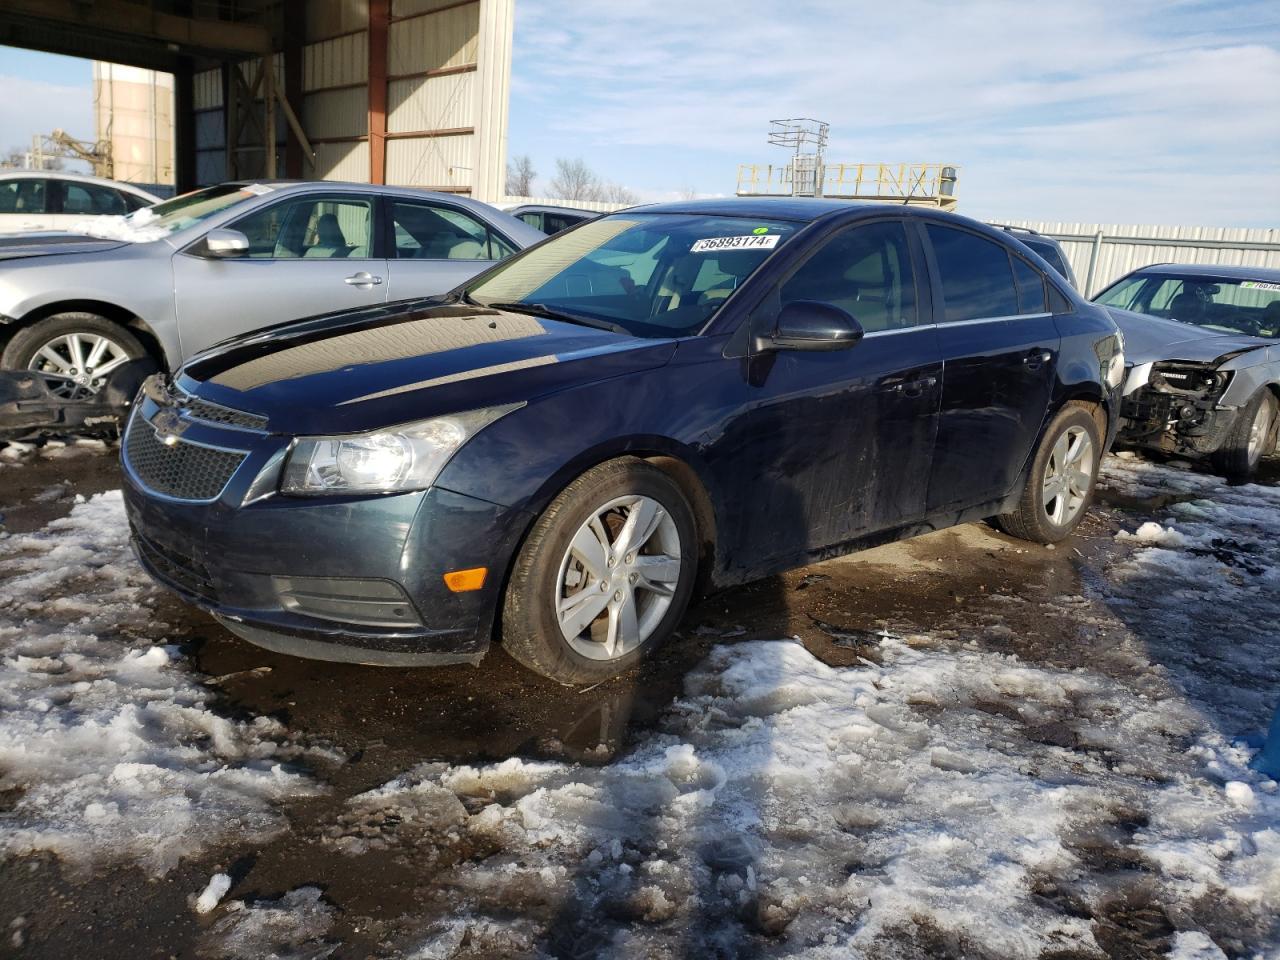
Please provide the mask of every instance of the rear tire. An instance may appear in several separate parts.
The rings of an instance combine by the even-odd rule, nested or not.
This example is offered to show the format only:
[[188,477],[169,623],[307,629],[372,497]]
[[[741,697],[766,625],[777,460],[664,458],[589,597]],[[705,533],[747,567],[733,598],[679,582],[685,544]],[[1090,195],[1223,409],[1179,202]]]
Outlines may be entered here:
[[667,638],[684,616],[694,587],[698,557],[696,526],[691,508],[675,480],[643,460],[627,457],[597,465],[569,484],[539,517],[517,556],[507,587],[502,612],[502,643],[508,654],[528,668],[563,684],[596,683],[627,671]]
[[55,314],[19,329],[9,341],[0,357],[0,368],[28,370],[41,377],[54,395],[69,402],[89,399],[108,386],[112,372],[130,361],[148,356],[146,349],[134,334],[123,326],[99,315],[79,311]]
[[998,527],[1011,536],[1042,544],[1056,543],[1068,537],[1084,518],[1091,503],[1096,483],[1103,442],[1097,421],[1089,408],[1072,402],[1059,411],[1046,429],[1033,459],[1024,490],[1015,509],[996,518]]
[[1248,481],[1255,474],[1262,459],[1275,448],[1279,404],[1269,388],[1263,387],[1241,408],[1222,445],[1211,457],[1215,468],[1231,481]]

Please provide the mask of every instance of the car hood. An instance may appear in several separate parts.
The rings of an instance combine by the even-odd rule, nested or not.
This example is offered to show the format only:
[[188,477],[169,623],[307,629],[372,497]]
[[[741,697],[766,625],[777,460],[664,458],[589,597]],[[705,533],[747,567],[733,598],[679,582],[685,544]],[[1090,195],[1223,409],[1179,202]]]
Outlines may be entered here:
[[522,314],[454,304],[432,306],[406,311],[403,306],[344,313],[282,326],[267,332],[230,340],[191,359],[178,374],[179,388],[218,404],[266,417],[271,432],[294,434],[345,433],[367,431],[447,413],[520,402],[563,388],[664,365],[674,353],[675,341],[645,339]]
[[97,238],[84,235],[61,232],[30,232],[32,233],[0,235],[0,260],[6,260],[47,256],[106,252],[124,246],[125,241]]
[[1210,363],[1257,348],[1272,345],[1277,341],[1249,335],[1217,332],[1179,321],[1160,318],[1108,306],[1107,310],[1120,328],[1125,338],[1125,356],[1128,363],[1136,365],[1155,361],[1170,360]]

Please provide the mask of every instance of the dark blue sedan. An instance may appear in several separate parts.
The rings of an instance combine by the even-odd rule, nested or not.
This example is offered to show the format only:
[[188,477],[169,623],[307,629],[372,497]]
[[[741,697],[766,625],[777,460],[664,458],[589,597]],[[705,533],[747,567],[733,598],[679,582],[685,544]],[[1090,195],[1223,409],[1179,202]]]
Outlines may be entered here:
[[476,662],[495,640],[530,668],[566,683],[594,682],[631,667],[675,629],[694,593],[971,520],[994,518],[1009,534],[1041,542],[1061,541],[1079,524],[1091,498],[1100,457],[1114,436],[1123,356],[1116,324],[1009,234],[957,216],[913,208],[813,200],[733,200],[642,207],[590,221],[512,257],[446,297],[326,316],[226,342],[188,362],[170,382],[150,380],[132,414],[123,445],[127,503],[138,555],[153,576],[254,644],[308,657],[392,666]]

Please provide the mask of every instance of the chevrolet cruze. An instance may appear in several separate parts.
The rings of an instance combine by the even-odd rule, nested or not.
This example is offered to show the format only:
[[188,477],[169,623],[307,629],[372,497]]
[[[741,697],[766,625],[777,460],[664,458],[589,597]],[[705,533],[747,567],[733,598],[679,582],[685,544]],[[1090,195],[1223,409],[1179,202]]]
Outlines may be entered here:
[[867,546],[988,517],[1012,535],[1040,542],[1061,541],[1080,521],[1091,498],[1100,457],[1113,438],[1124,355],[1116,325],[1013,236],[960,217],[923,209],[782,198],[642,206],[555,235],[443,297],[328,315],[226,342],[190,360],[169,380],[151,379],[134,407],[122,447],[128,510],[138,557],[154,577],[252,643],[301,656],[390,666],[477,662],[495,641],[526,666],[565,683],[593,682],[629,668],[675,630],[695,590],[715,589]]

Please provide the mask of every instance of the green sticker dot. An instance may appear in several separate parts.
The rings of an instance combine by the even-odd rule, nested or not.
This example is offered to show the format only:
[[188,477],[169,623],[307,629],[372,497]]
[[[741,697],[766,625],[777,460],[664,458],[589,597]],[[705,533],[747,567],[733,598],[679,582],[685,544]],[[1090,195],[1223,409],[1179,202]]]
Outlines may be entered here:
[[766,234],[769,228],[762,226],[753,229],[753,234],[758,235]]

